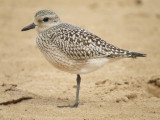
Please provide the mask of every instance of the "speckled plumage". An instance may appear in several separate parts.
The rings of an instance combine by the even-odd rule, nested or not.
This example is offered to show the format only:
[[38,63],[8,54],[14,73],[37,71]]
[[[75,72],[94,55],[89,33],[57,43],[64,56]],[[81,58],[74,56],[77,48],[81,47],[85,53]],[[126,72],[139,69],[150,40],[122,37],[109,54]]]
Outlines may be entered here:
[[57,68],[64,71],[77,74],[77,86],[76,101],[74,107],[78,107],[78,101],[79,93],[80,81],[81,79],[79,74],[92,72],[103,66],[107,63],[121,58],[125,58],[127,57],[132,58],[141,57],[145,57],[145,54],[138,53],[125,50],[121,49],[110,44],[103,40],[99,37],[91,33],[86,30],[76,26],[66,23],[61,22],[61,21],[57,14],[50,10],[41,10],[36,13],[34,19],[34,23],[22,29],[22,31],[24,31],[35,28],[38,32],[38,34],[36,40],[37,45],[48,61]]
[[[128,57],[137,57],[133,55],[133,52],[125,51],[127,50],[120,49],[108,43],[97,36],[79,27],[66,23],[61,23],[57,25],[50,28],[45,31],[38,33],[37,40],[37,44],[48,60],[55,66],[62,70],[67,71],[72,73],[76,73],[79,68],[80,71],[81,67],[82,67],[86,65],[90,59],[94,59],[105,58],[110,60],[111,61],[117,58]],[[54,60],[58,59],[60,61],[59,62]],[[93,71],[91,70],[92,71],[87,71],[89,72]],[[76,67],[79,66],[78,68]],[[78,72],[81,73],[83,72]]]
[[71,25],[72,24],[62,23],[58,25],[53,27],[52,27],[44,32],[38,34],[38,41],[41,41],[41,39],[46,39],[43,41],[49,44],[53,44],[57,46],[61,51],[69,57],[73,59],[79,60],[97,58],[102,58],[106,57],[108,58],[121,57],[123,56],[128,57],[132,57],[129,55],[131,55],[129,51],[126,51],[118,48],[108,43],[97,36],[79,27]]

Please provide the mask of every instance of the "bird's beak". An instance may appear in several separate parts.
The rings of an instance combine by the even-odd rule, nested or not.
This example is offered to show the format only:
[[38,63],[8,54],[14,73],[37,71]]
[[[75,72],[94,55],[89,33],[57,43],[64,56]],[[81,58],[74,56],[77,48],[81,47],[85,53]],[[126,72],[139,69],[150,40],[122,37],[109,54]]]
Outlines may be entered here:
[[33,23],[23,28],[21,31],[25,31],[35,28],[36,25]]

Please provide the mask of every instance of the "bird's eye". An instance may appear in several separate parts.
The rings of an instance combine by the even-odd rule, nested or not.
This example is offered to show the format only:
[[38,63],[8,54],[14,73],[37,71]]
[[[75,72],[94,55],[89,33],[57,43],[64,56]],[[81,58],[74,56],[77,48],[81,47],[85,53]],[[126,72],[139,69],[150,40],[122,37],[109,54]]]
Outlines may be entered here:
[[49,18],[47,17],[46,16],[43,20],[44,22],[48,22]]

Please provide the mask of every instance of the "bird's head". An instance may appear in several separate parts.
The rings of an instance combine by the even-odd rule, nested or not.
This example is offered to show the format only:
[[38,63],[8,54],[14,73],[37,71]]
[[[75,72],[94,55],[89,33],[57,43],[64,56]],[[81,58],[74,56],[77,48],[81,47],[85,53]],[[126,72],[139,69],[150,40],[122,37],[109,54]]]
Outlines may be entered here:
[[28,31],[26,30],[34,29],[34,28],[39,32],[41,32],[46,30],[55,25],[59,25],[57,24],[61,23],[60,19],[57,14],[50,10],[41,10],[37,12],[34,17],[34,22],[31,24],[23,28],[21,31]]

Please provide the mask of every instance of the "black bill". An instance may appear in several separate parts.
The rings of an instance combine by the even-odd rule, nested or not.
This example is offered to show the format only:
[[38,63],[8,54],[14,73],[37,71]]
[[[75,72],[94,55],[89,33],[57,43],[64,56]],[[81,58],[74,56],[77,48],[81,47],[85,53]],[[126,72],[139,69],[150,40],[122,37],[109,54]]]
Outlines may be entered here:
[[33,23],[23,28],[21,31],[25,31],[35,28],[36,25]]

